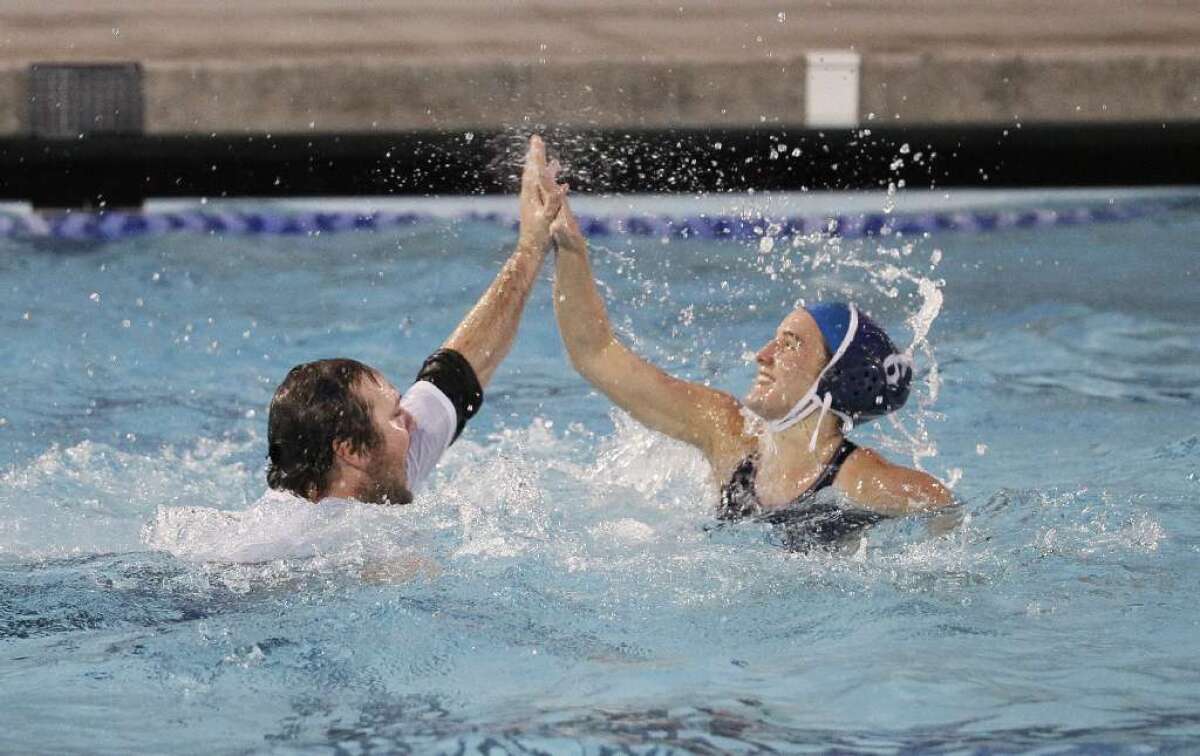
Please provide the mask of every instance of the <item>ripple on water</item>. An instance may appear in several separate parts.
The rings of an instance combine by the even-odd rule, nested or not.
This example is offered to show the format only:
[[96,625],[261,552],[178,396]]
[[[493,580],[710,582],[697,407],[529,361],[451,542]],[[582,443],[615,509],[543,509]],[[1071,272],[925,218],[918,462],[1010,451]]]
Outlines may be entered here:
[[984,370],[1000,385],[1024,394],[1059,391],[1086,397],[1150,403],[1183,404],[1194,402],[1200,395],[1200,386],[1193,367],[1200,359],[1200,338],[1189,325],[1151,320],[1145,317],[1093,311],[1085,308],[1038,308],[1030,310],[1028,322],[1021,328],[998,330],[988,338],[976,338],[955,347],[974,370]]
[[[637,348],[673,371],[735,392],[745,386],[753,352],[796,301],[848,295],[919,341],[920,393],[899,420],[855,431],[899,460],[921,459],[964,470],[962,521],[915,518],[881,523],[840,551],[785,552],[756,524],[708,530],[717,491],[700,456],[607,411],[564,361],[548,295],[536,292],[486,411],[452,450],[426,494],[408,508],[315,507],[262,494],[263,407],[289,365],[325,353],[355,353],[399,379],[455,325],[465,297],[493,276],[501,242],[472,224],[332,239],[161,239],[72,256],[20,249],[2,257],[15,296],[0,325],[12,343],[0,475],[0,710],[22,726],[0,729],[0,750],[131,751],[574,749],[634,748],[650,742],[685,753],[805,749],[887,750],[1187,748],[1200,738],[1194,645],[1197,527],[1193,480],[1197,346],[1186,283],[1195,221],[1183,219],[1176,244],[1148,225],[1109,226],[1104,236],[997,234],[990,237],[730,244],[607,239],[594,257],[618,323]],[[1130,242],[1154,238],[1154,255],[1129,255]],[[1150,270],[1153,293],[1127,285]]]

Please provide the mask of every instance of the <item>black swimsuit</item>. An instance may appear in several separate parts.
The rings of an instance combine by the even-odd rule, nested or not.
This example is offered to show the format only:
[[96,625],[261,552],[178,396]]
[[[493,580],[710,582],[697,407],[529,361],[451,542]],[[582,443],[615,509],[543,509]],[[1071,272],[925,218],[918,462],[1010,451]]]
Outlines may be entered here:
[[820,475],[806,490],[784,507],[764,512],[755,491],[758,457],[757,452],[747,456],[734,471],[729,482],[722,487],[717,519],[729,521],[749,518],[778,527],[787,548],[801,550],[817,545],[827,545],[883,519],[882,515],[862,510],[844,509],[831,502],[812,502],[817,492],[832,485],[843,464],[858,447],[846,439],[836,451]]

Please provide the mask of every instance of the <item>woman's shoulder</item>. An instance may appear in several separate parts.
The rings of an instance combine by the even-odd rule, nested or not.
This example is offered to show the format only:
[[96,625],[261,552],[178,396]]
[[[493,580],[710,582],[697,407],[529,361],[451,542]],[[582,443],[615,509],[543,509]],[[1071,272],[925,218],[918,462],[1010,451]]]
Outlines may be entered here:
[[723,417],[723,428],[715,427],[711,446],[703,451],[719,484],[725,481],[757,450],[758,436],[761,430],[755,426],[757,419],[742,407],[741,403],[736,403],[730,412]]
[[867,447],[858,447],[845,459],[834,486],[862,506],[886,515],[897,515],[937,509],[955,503],[952,494],[939,480],[925,472],[893,463],[875,450]]

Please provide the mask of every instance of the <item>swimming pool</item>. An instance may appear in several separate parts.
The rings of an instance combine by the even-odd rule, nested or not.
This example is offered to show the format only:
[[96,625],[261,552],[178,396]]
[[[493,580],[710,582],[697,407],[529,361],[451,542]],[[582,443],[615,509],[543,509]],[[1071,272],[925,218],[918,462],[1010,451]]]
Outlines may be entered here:
[[[1200,745],[1200,665],[1196,664],[1200,543],[1200,296],[1200,210],[1194,193],[903,193],[893,200],[879,195],[766,195],[706,198],[579,200],[593,214],[686,212],[698,206],[747,217],[848,212],[1042,209],[1170,199],[1172,210],[1106,223],[832,239],[813,232],[784,237],[769,221],[740,241],[615,233],[596,240],[594,258],[617,328],[666,369],[743,394],[754,368],[748,358],[796,299],[852,295],[918,351],[918,391],[896,422],[867,425],[854,436],[954,483],[968,518],[943,536],[921,521],[884,522],[845,553],[788,554],[755,524],[706,532],[716,498],[699,457],[616,414],[566,366],[544,280],[532,297],[514,350],[495,378],[483,411],[443,463],[429,491],[407,508],[316,508],[263,504],[266,402],[294,362],[345,354],[379,366],[397,383],[413,375],[495,273],[512,235],[489,219],[460,220],[466,208],[513,212],[515,200],[406,203],[422,220],[363,232],[277,235],[184,231],[99,242],[34,235],[0,238],[0,386],[0,750],[68,752],[288,752],[673,750],[698,752],[820,749],[1191,749]],[[244,212],[354,209],[356,203],[223,205]]]

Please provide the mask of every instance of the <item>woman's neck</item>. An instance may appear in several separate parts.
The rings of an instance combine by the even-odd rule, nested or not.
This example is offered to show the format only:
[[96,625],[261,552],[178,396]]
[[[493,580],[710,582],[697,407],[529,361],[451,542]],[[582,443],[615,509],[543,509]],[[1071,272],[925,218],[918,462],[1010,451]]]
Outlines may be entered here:
[[760,459],[760,470],[765,468],[773,471],[772,477],[780,474],[791,480],[811,477],[826,465],[844,440],[841,419],[830,413],[815,413],[780,433],[765,432],[758,440],[758,451]]

